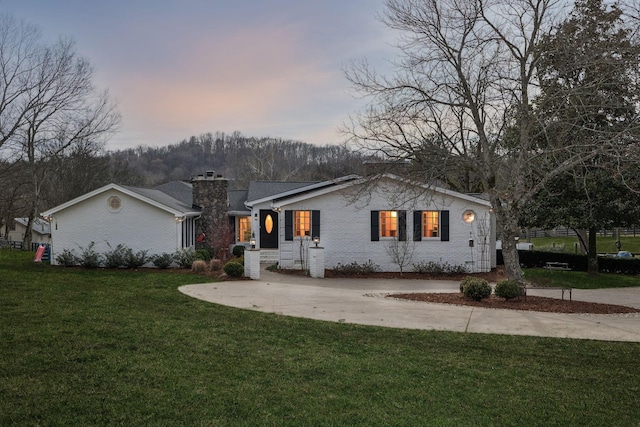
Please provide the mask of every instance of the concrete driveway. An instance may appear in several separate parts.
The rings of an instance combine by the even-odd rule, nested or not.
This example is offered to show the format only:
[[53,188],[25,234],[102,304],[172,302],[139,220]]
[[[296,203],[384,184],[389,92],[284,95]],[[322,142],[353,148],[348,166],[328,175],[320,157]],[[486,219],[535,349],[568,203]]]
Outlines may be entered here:
[[[459,282],[442,280],[362,279],[317,279],[274,273],[262,269],[259,281],[235,281],[181,286],[179,290],[189,296],[222,305],[289,316],[348,323],[399,328],[452,331],[458,332],[502,334],[602,340],[640,342],[640,313],[607,315],[546,313],[527,311],[490,309],[390,299],[384,296],[390,293],[407,292],[459,292]],[[629,306],[640,309],[640,287],[593,290],[573,289],[573,299]],[[531,290],[528,294],[560,298],[560,290]]]

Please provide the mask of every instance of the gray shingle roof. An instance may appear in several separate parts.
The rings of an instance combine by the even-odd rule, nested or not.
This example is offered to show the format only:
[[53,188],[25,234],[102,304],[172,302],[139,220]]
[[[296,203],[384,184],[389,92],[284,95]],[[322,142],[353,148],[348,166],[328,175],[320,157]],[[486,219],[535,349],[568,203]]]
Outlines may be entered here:
[[248,190],[232,190],[228,192],[229,202],[229,212],[239,213],[241,212],[245,213],[249,213],[249,211],[244,204],[247,199]]
[[[178,189],[179,191],[174,193],[182,198],[182,200],[177,199],[168,193],[153,187],[152,189],[124,186],[123,187],[144,197],[146,197],[170,208],[184,213],[197,211],[200,209],[193,208],[191,203],[185,203],[187,200],[185,195],[181,193],[181,188],[177,184],[175,187],[171,186],[166,188]],[[179,180],[174,182],[180,182]],[[190,187],[188,191],[191,191]]]
[[246,202],[251,202],[286,192],[294,190],[318,183],[320,181],[308,182],[291,182],[269,181],[250,181]]

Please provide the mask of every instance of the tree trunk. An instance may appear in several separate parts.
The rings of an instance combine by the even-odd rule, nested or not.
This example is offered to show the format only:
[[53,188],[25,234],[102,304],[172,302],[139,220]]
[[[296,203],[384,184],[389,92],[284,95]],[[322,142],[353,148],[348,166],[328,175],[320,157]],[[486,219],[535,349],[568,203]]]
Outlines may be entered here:
[[519,229],[517,225],[518,222],[510,208],[502,206],[500,200],[492,200],[497,222],[501,226],[502,236],[502,251],[505,269],[508,279],[515,280],[522,286],[524,285],[524,277],[520,265],[516,239],[519,235]]
[[27,251],[31,250],[33,225],[35,217],[36,208],[37,204],[35,202],[30,210],[25,232],[22,243],[22,250]]
[[594,227],[590,227],[588,231],[588,240],[587,263],[587,271],[589,275],[598,275],[599,271],[597,256],[596,240],[597,236],[597,229]]

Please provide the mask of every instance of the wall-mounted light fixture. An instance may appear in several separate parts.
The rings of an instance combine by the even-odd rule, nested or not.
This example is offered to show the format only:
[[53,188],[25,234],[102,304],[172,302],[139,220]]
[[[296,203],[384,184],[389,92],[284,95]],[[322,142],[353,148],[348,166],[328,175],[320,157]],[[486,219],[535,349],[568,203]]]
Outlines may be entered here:
[[250,239],[250,243],[251,249],[255,249],[256,245],[256,242],[255,233],[252,232],[251,238]]
[[318,247],[320,240],[321,239],[317,236],[314,236],[312,240],[315,245],[315,247]]
[[475,212],[471,210],[467,210],[463,213],[462,217],[463,221],[467,223],[472,223],[475,219]]

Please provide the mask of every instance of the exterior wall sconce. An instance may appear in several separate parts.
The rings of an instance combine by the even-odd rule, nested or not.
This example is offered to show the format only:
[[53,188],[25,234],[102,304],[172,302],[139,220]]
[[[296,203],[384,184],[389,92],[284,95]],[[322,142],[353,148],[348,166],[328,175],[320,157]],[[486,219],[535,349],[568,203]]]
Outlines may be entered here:
[[320,238],[316,236],[312,238],[312,240],[315,245],[315,247],[318,247],[320,240]]
[[255,235],[253,232],[250,241],[250,243],[251,249],[255,249],[256,245],[256,240]]

